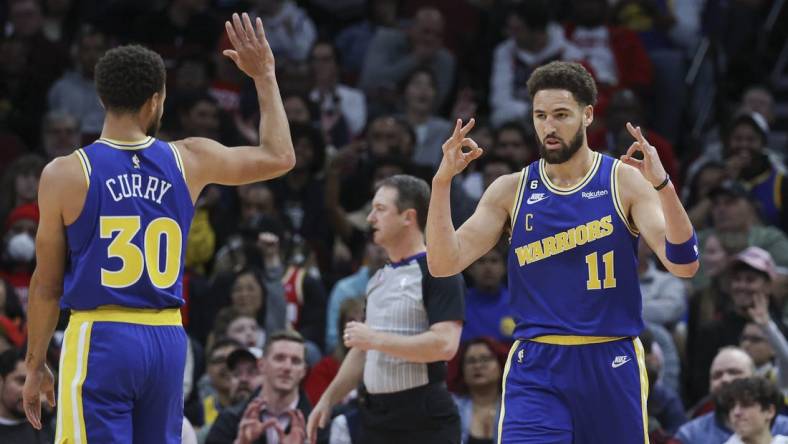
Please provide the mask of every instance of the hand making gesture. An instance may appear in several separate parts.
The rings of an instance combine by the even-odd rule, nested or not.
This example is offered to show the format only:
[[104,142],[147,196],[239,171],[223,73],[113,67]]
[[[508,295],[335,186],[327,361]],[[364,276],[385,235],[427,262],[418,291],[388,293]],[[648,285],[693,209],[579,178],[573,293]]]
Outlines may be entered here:
[[41,419],[41,395],[43,394],[51,408],[55,408],[55,386],[53,373],[46,364],[39,370],[31,369],[28,373],[23,388],[23,406],[27,419],[35,429],[39,430],[42,428]]
[[[646,180],[656,187],[660,185],[665,181],[667,174],[660,160],[655,147],[650,144],[645,138],[642,133],[640,127],[634,127],[631,123],[627,122],[626,127],[629,132],[636,140],[630,146],[625,155],[620,156],[621,161],[639,170]],[[643,160],[638,160],[632,156],[639,151],[643,153]]]
[[[443,153],[443,157],[434,178],[450,181],[452,177],[458,174],[465,169],[470,162],[478,158],[483,153],[483,149],[479,147],[475,141],[467,136],[475,124],[475,119],[471,118],[469,122],[463,127],[461,119],[457,119],[453,133],[442,146]],[[471,148],[469,152],[463,152],[463,147]]]
[[226,20],[225,25],[229,39],[234,49],[223,50],[223,54],[233,60],[242,71],[253,79],[262,75],[273,74],[275,70],[273,53],[266,39],[261,18],[256,19],[254,28],[247,13],[243,13],[241,17],[235,12],[232,17],[232,22]]

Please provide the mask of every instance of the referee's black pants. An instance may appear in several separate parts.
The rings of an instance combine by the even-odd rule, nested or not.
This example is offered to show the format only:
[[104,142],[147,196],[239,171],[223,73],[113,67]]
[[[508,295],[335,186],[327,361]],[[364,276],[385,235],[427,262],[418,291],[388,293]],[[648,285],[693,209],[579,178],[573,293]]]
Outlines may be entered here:
[[361,421],[360,444],[459,444],[461,439],[460,420],[457,408],[444,383],[435,383],[398,392],[385,394],[368,394],[363,389],[359,400]]

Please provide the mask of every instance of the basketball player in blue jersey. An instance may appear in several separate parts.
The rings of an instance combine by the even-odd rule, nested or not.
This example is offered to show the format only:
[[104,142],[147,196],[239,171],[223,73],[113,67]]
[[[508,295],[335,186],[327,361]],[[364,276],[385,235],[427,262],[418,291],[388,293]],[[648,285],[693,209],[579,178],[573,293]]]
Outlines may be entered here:
[[[635,141],[620,161],[592,151],[587,144],[586,129],[592,122],[597,89],[590,74],[577,63],[553,62],[535,70],[527,84],[533,105],[532,115],[540,147],[541,159],[525,167],[521,172],[500,177],[485,191],[474,214],[455,232],[450,216],[449,192],[452,179],[483,152],[467,135],[475,122],[457,123],[453,134],[443,146],[443,159],[434,177],[426,234],[429,271],[437,277],[459,273],[493,247],[504,232],[509,235],[508,274],[512,308],[519,320],[514,333],[515,341],[505,366],[498,443],[647,443],[647,381],[642,344],[636,339],[643,327],[637,268],[638,237],[642,235],[669,271],[680,277],[691,277],[699,267],[695,232],[655,151],[638,128],[626,124]],[[643,160],[632,157],[640,150]]]
[[228,148],[211,139],[191,138],[169,143],[155,139],[165,100],[165,69],[161,56],[140,46],[124,46],[108,51],[96,65],[96,88],[107,113],[100,139],[70,155],[53,160],[41,174],[39,200],[41,216],[36,241],[37,265],[30,286],[29,318],[28,373],[23,392],[25,413],[34,427],[41,428],[40,399],[42,392],[51,406],[55,405],[53,375],[45,364],[45,354],[62,308],[71,312],[60,356],[56,443],[180,443],[183,413],[182,385],[187,341],[180,316],[184,251],[195,201],[206,184],[238,185],[274,178],[290,170],[295,162],[292,140],[274,73],[274,59],[259,18],[254,25],[248,16],[235,16],[225,26],[234,49],[223,52],[255,81],[260,107],[260,146]]

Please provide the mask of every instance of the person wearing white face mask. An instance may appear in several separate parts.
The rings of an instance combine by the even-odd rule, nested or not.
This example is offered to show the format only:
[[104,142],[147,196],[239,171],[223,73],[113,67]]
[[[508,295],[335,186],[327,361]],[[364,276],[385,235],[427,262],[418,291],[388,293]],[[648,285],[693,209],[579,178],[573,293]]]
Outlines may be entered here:
[[37,231],[39,215],[38,206],[34,203],[28,203],[17,207],[13,209],[6,220],[6,231],[3,237],[2,260],[2,268],[0,268],[0,276],[5,277],[14,288],[26,312],[28,289],[33,268],[35,255],[35,244],[34,237]]

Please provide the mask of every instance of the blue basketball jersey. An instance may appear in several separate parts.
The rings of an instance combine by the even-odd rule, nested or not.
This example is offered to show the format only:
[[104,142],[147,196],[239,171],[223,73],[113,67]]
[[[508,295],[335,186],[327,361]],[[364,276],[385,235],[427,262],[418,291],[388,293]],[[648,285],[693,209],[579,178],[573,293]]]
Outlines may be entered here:
[[546,335],[608,336],[638,336],[643,328],[641,309],[642,304],[637,271],[638,234],[625,217],[617,191],[619,161],[595,152],[592,168],[578,184],[570,188],[554,186],[546,175],[544,160],[536,161],[522,171],[513,209],[511,244],[508,256],[508,276],[513,310],[519,319],[513,337],[520,339],[528,339]]
[[77,152],[88,184],[88,191],[81,214],[66,230],[69,258],[64,278],[64,293],[61,299],[61,309],[90,310],[105,305],[158,309],[182,306],[182,278],[186,240],[194,210],[190,194],[186,184],[182,159],[174,145],[149,137],[142,143],[127,144],[101,139]]

